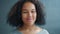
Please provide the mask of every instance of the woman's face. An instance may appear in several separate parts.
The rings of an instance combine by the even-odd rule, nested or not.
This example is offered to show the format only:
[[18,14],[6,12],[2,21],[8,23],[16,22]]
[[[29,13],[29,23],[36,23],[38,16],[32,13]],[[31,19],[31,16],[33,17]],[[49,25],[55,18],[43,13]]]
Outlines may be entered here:
[[36,13],[36,9],[34,4],[30,2],[26,2],[26,4],[25,2],[22,8],[22,20],[25,25],[33,25],[35,23],[37,14]]

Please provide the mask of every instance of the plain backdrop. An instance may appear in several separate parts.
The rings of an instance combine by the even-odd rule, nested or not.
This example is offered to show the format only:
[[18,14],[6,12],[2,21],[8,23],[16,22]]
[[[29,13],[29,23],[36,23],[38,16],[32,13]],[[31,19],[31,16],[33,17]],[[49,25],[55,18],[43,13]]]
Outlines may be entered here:
[[[49,31],[50,34],[60,34],[60,0],[41,0],[41,1],[43,4],[45,8],[44,9],[44,10],[46,14],[46,25],[42,26],[45,28]],[[12,7],[18,0],[0,0],[0,34],[9,34],[9,32],[10,32],[14,29],[16,28],[14,27],[13,27],[7,24],[6,19],[7,21],[7,15]]]

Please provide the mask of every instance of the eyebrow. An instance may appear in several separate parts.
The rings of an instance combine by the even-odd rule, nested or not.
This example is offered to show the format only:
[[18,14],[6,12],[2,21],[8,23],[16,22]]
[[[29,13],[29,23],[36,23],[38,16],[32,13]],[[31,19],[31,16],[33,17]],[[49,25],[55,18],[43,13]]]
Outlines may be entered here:
[[33,9],[31,10],[35,10],[37,9]]
[[[25,10],[27,9],[23,9],[21,10]],[[36,9],[31,9],[34,10]]]

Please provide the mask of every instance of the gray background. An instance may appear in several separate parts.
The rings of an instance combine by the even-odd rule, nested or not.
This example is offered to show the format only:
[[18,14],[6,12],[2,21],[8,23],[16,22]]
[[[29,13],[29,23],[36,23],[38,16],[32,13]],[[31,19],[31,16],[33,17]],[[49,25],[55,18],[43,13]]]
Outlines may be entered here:
[[[50,34],[60,34],[60,0],[42,0],[40,1],[44,4],[45,8],[46,18],[46,25],[42,26],[45,28],[49,31]],[[9,32],[10,32],[15,28],[11,26],[10,26],[6,23],[7,17],[7,15],[11,8],[18,0],[0,0],[0,34],[9,34]]]

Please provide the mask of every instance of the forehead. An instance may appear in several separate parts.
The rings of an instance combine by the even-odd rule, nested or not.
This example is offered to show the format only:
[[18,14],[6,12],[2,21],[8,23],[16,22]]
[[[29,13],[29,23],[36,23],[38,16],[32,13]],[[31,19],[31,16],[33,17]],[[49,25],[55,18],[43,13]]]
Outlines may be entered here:
[[29,2],[25,2],[23,5],[22,9],[35,9],[35,5],[33,3]]

